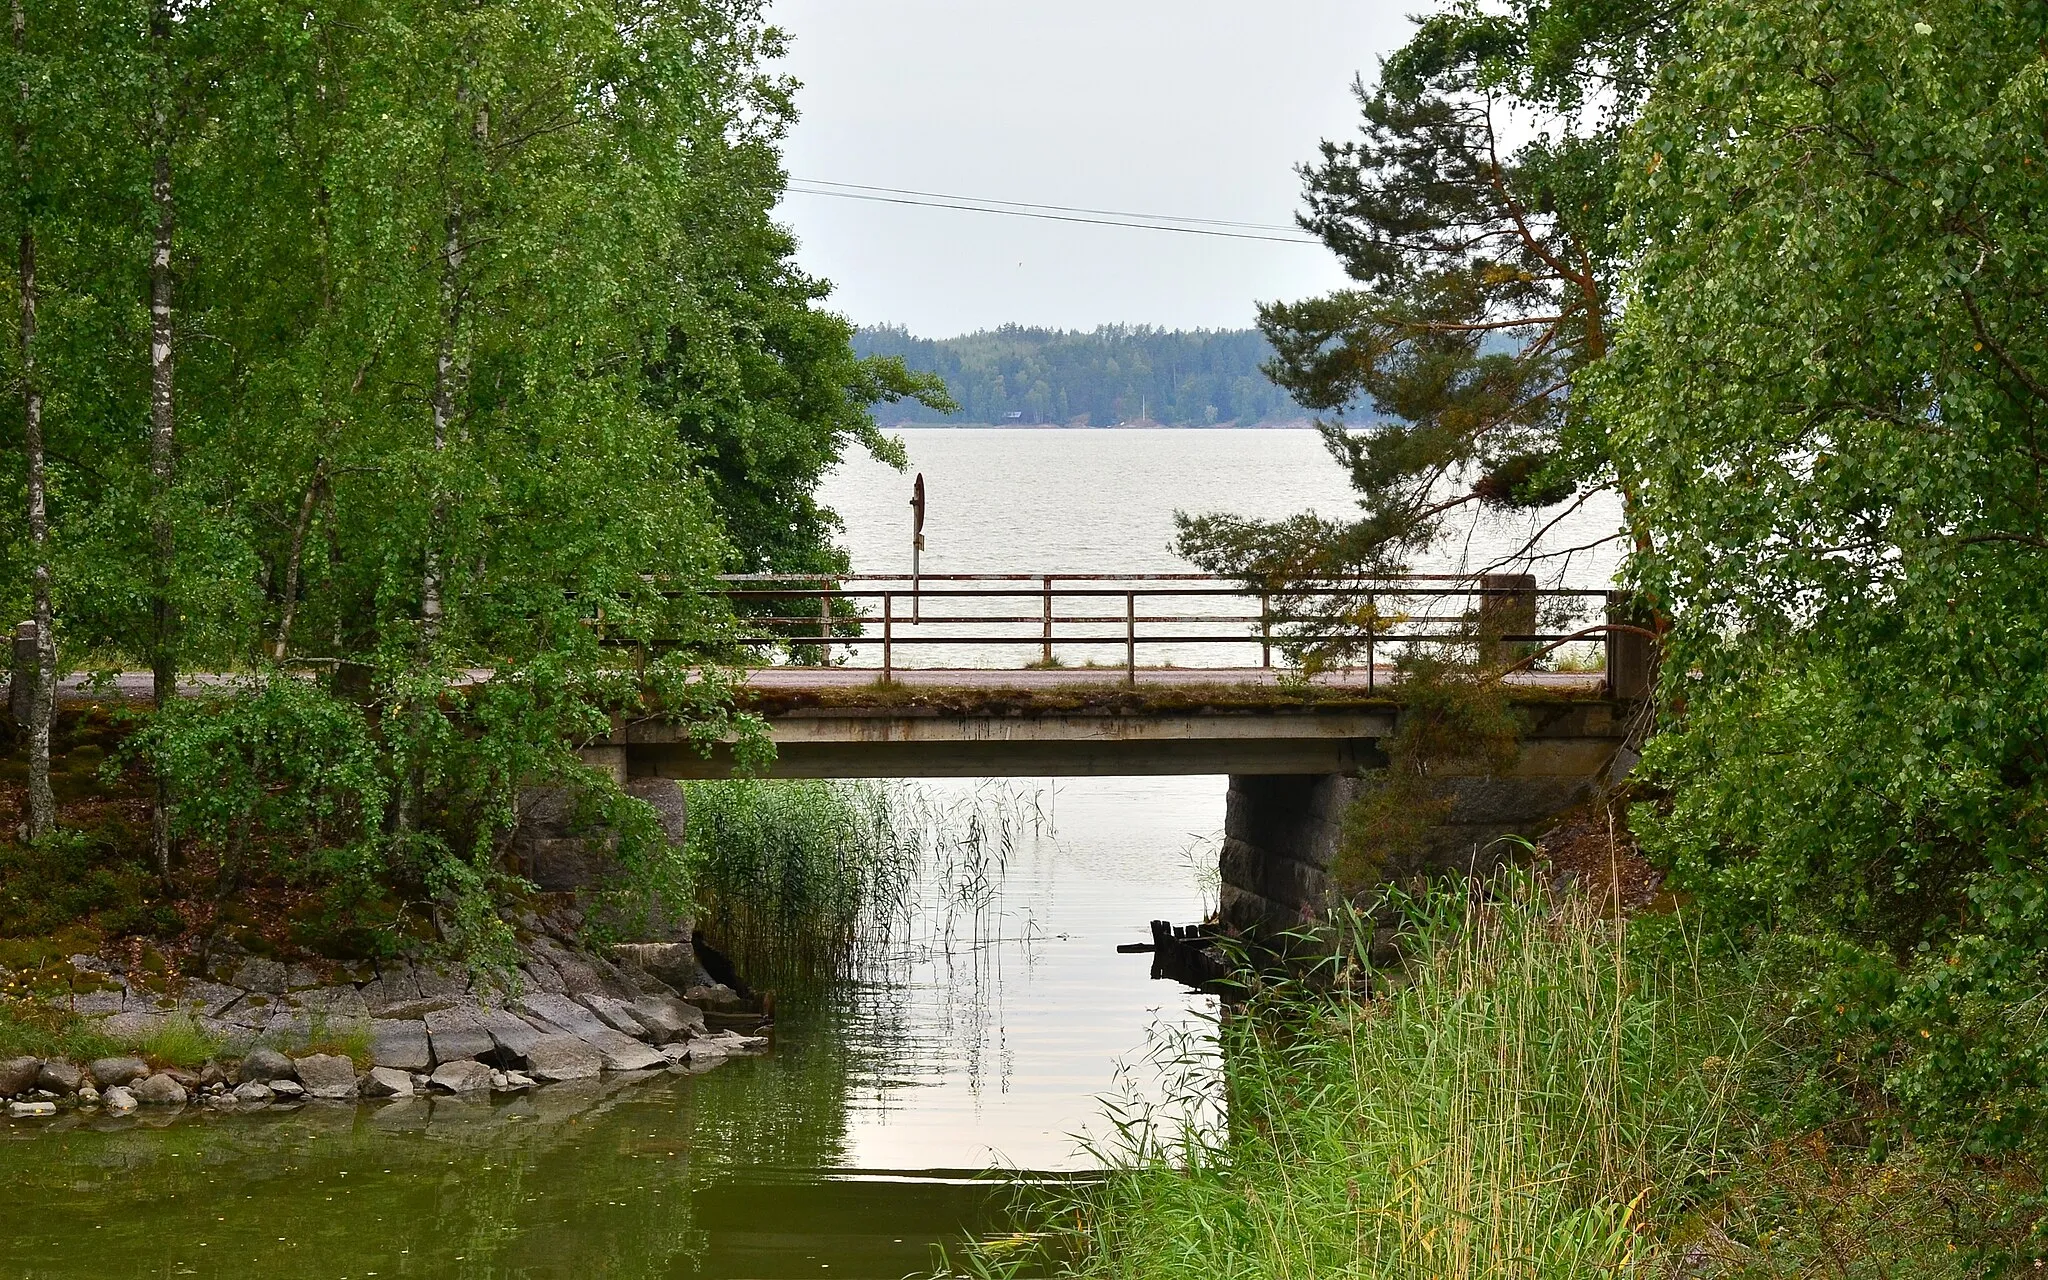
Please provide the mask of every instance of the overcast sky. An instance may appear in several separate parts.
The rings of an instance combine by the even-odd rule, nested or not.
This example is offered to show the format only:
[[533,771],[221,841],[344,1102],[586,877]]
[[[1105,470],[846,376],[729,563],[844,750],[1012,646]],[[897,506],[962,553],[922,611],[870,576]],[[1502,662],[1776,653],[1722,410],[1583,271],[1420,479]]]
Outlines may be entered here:
[[[773,19],[795,38],[787,69],[801,80],[801,120],[786,149],[792,180],[881,186],[1000,200],[1286,225],[1300,205],[1296,165],[1313,157],[1320,138],[1352,136],[1358,118],[1349,83],[1407,36],[1412,0],[772,0]],[[899,322],[922,336],[941,337],[1012,322],[1074,328],[1120,323],[1236,328],[1252,323],[1254,300],[1304,297],[1342,284],[1342,275],[1324,248],[1055,222],[791,193],[781,213],[801,238],[800,263],[836,283],[832,306],[861,323]]]

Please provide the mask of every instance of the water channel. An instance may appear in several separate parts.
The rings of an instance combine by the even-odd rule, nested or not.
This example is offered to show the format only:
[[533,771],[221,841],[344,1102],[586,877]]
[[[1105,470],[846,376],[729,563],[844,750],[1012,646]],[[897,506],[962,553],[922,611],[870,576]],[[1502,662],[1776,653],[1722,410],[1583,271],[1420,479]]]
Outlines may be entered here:
[[[551,1087],[511,1101],[418,1100],[375,1107],[313,1106],[241,1117],[201,1111],[0,1127],[0,1279],[121,1275],[576,1277],[897,1277],[930,1269],[935,1246],[999,1224],[1014,1183],[1087,1175],[1123,1121],[1151,1113],[1170,1128],[1199,1082],[1210,998],[1150,977],[1147,957],[1115,953],[1157,918],[1186,922],[1203,916],[1223,813],[1224,778],[1187,778],[931,783],[925,801],[1026,815],[969,916],[923,920],[886,964],[815,999],[781,1009],[773,1053],[696,1075]],[[1341,476],[1309,432],[1045,432],[924,430],[904,434],[933,495],[926,566],[931,572],[1172,571],[1171,516],[1176,507],[1276,516],[1310,507],[1340,515],[1350,502]],[[860,459],[833,476],[824,498],[843,513],[856,566],[895,572],[907,561],[907,477]]]

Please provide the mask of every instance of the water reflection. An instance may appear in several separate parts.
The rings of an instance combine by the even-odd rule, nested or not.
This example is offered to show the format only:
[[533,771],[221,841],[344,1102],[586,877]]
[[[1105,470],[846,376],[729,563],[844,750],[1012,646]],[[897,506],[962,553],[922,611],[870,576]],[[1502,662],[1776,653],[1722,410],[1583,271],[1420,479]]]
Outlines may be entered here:
[[1222,825],[1222,779],[1065,780],[1041,797],[1056,834],[1016,842],[969,921],[914,920],[885,964],[815,1000],[784,1007],[772,1055],[731,1061],[710,1073],[566,1084],[497,1102],[439,1099],[229,1115],[203,1110],[0,1125],[0,1274],[23,1277],[252,1274],[279,1276],[782,1276],[895,1277],[926,1269],[935,1243],[996,1226],[1012,1187],[974,1176],[984,1168],[1083,1173],[1095,1163],[1074,1135],[1115,1143],[1099,1097],[1119,1093],[1126,1114],[1183,1119],[1172,1099],[1200,1089],[1174,1076],[1203,1057],[1211,1000],[1148,978],[1148,957],[1116,955],[1116,943],[1144,940],[1149,919],[1195,920],[1204,909],[1202,880],[1184,852]]

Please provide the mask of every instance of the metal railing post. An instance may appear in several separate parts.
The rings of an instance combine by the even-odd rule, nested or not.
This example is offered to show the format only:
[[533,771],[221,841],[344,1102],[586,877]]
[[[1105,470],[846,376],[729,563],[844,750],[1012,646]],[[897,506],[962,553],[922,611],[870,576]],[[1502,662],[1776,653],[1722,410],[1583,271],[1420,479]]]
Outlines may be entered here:
[[1053,663],[1053,612],[1052,575],[1043,576],[1043,603],[1042,664],[1050,669]]
[[1126,595],[1127,610],[1126,615],[1127,669],[1127,683],[1135,685],[1135,606],[1136,592],[1127,590]]
[[829,592],[820,592],[820,616],[821,638],[820,666],[830,666],[829,651],[831,632],[831,598]]
[[1271,669],[1271,609],[1269,592],[1261,592],[1262,668]]
[[1367,592],[1367,630],[1366,651],[1368,671],[1368,693],[1376,690],[1376,645],[1377,621],[1376,597],[1373,593]]
[[884,591],[883,596],[884,613],[883,622],[883,681],[887,683],[893,680],[893,608],[894,592]]

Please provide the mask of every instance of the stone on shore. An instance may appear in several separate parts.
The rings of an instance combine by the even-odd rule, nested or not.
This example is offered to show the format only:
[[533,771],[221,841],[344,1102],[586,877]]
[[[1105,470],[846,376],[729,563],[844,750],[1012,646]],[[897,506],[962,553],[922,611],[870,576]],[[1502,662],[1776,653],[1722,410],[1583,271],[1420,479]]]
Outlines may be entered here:
[[370,1068],[362,1083],[363,1096],[374,1098],[412,1098],[415,1094],[412,1077],[408,1072],[390,1067],[378,1066]]
[[209,1059],[203,1064],[199,1077],[199,1086],[210,1090],[230,1084],[230,1078],[224,1067],[217,1061]]
[[476,1006],[457,1006],[428,1013],[424,1019],[429,1035],[434,1061],[444,1063],[473,1058],[491,1053],[496,1045],[480,1020]]
[[545,1034],[507,1010],[496,1008],[483,1008],[476,1011],[477,1020],[492,1040],[495,1049],[490,1055],[494,1061],[523,1060],[532,1046]]
[[102,1101],[105,1108],[110,1114],[119,1115],[134,1111],[139,1104],[132,1090],[124,1085],[110,1088],[104,1093]]
[[549,1083],[569,1080],[595,1078],[601,1073],[603,1063],[596,1050],[577,1037],[563,1031],[541,1035],[524,1056],[528,1072],[535,1080]]
[[251,1051],[243,1061],[239,1074],[240,1080],[267,1083],[279,1080],[295,1079],[295,1070],[290,1059],[276,1050],[268,1047],[260,1047]]
[[650,1039],[657,1045],[669,1043],[689,1036],[706,1034],[706,1022],[702,1011],[672,996],[647,995],[631,1003],[632,1012],[649,1032]]
[[0,1060],[0,1096],[8,1096],[27,1092],[34,1088],[42,1065],[40,1059],[24,1056]]
[[49,1060],[42,1064],[36,1079],[36,1088],[61,1095],[68,1095],[76,1092],[84,1074],[77,1065],[61,1060]]
[[303,1101],[306,1092],[304,1086],[298,1081],[291,1079],[278,1079],[270,1082],[269,1086],[276,1100],[288,1102]]
[[319,1054],[293,1060],[297,1075],[310,1098],[332,1100],[357,1097],[359,1087],[358,1080],[353,1062],[346,1056],[330,1054]]
[[371,1060],[376,1066],[396,1069],[407,1072],[428,1070],[434,1063],[427,1024],[421,1020],[401,1020],[379,1019],[371,1021],[369,1034]]
[[234,1089],[231,1096],[240,1105],[266,1105],[273,1101],[275,1096],[273,1091],[267,1084],[252,1080],[243,1083]]
[[87,1072],[103,1091],[118,1086],[127,1085],[148,1074],[148,1066],[137,1057],[113,1057],[95,1060],[88,1065]]
[[636,1017],[632,1008],[623,1002],[601,994],[585,993],[575,997],[578,1003],[588,1009],[609,1027],[625,1035],[638,1039],[650,1039],[651,1034],[641,1021]]
[[40,1118],[56,1116],[58,1108],[55,1103],[47,1100],[35,1100],[31,1101],[16,1101],[9,1104],[8,1113],[11,1118]]
[[615,945],[612,949],[613,958],[630,972],[643,972],[681,992],[701,982],[699,964],[692,945],[686,942],[662,943],[627,943]]
[[536,992],[522,996],[516,1003],[516,1008],[546,1024],[578,1037],[597,1052],[604,1068],[613,1071],[646,1070],[665,1066],[665,1059],[646,1046],[603,1023],[589,1010],[572,1000],[556,994]]
[[133,1086],[131,1091],[138,1102],[144,1105],[183,1106],[189,1099],[187,1091],[176,1079],[166,1073],[158,1073],[144,1078]]
[[683,1000],[700,1008],[723,1012],[736,1012],[743,1009],[744,1002],[732,988],[722,983],[691,986],[683,992]]
[[433,1088],[452,1094],[461,1094],[490,1089],[492,1069],[479,1062],[466,1060],[447,1062],[437,1068],[429,1080]]

